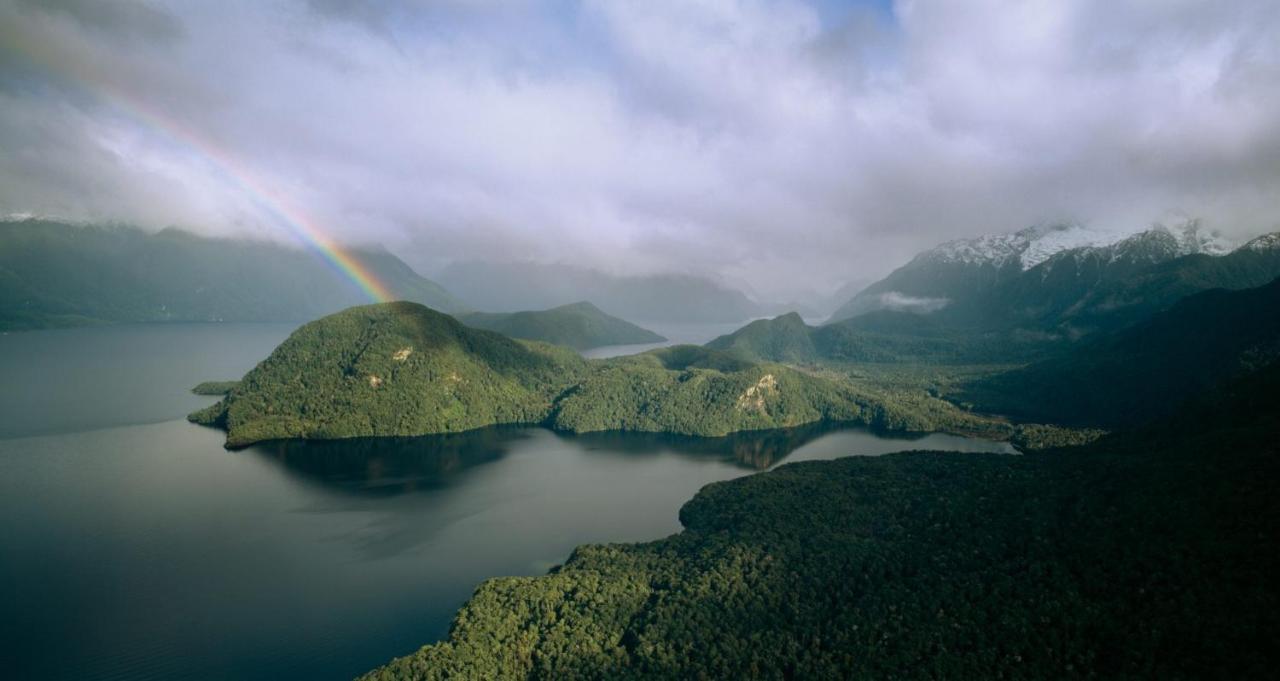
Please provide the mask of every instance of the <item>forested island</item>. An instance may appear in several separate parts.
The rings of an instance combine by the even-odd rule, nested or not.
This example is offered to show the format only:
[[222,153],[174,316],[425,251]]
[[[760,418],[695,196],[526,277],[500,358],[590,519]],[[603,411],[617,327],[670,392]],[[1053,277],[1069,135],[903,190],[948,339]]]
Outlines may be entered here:
[[1038,447],[1077,435],[1042,426],[1012,425],[1003,420],[971,414],[941,399],[913,391],[906,394],[844,380],[837,374],[757,361],[709,347],[675,346],[608,360],[587,360],[567,348],[470,328],[452,317],[417,304],[401,302],[354,307],[302,326],[213,406],[190,415],[191,421],[226,428],[229,448],[265,440],[295,438],[325,439],[446,433],[502,424],[534,424],[571,432],[618,430],[718,437],[739,431],[777,429],[821,421],[856,424],[897,431],[978,433]]
[[779,365],[755,363],[694,346],[679,346],[619,359],[588,361],[567,348],[514,339],[492,332],[469,328],[449,316],[412,303],[391,303],[353,308],[301,327],[215,406],[192,415],[194,421],[226,427],[229,447],[269,439],[412,435],[453,432],[504,423],[543,424],[566,431],[632,430],[720,436],[734,431],[785,427],[822,420],[880,423],[892,417],[850,387]]

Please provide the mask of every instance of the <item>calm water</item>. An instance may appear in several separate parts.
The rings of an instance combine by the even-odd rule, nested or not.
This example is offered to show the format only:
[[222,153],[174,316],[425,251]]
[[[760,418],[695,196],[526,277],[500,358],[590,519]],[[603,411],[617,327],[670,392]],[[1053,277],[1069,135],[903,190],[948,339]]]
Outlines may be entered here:
[[184,423],[180,415],[212,401],[186,393],[199,380],[239,376],[291,330],[267,325],[171,325],[69,330],[0,336],[0,555],[0,670],[13,679],[201,678],[345,679],[443,635],[453,613],[484,577],[543,573],[583,542],[651,540],[678,531],[677,509],[703,485],[788,461],[881,453],[907,448],[1009,451],[1005,445],[937,435],[911,441],[878,437],[864,431],[813,428],[716,440],[617,434],[567,437],[539,429],[497,428],[457,436],[322,443],[275,443],[229,453],[221,447],[222,433]]
[[636,322],[641,326],[667,338],[666,341],[656,343],[608,346],[588,350],[582,353],[587,358],[605,358],[633,354],[657,348],[681,344],[703,344],[717,337],[731,333],[745,325],[747,321],[729,323],[688,323],[666,322]]

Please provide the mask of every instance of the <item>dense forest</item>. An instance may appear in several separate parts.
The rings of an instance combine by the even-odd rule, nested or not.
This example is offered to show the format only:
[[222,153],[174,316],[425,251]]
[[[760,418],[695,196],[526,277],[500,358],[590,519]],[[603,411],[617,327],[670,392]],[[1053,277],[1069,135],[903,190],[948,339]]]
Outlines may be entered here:
[[1280,467],[1275,436],[1280,427],[1274,396],[1280,388],[1280,365],[1274,365],[1200,401],[1184,414],[1135,433],[1110,436],[1088,447],[1017,456],[917,452],[785,465],[778,470],[706,487],[680,511],[683,533],[648,544],[583,546],[545,577],[492,579],[482,584],[456,617],[449,637],[368,674],[368,680],[434,679],[717,678],[1007,678],[1269,678],[1280,660],[1274,642],[1280,631],[1280,557],[1274,532],[1280,513],[1274,487]]

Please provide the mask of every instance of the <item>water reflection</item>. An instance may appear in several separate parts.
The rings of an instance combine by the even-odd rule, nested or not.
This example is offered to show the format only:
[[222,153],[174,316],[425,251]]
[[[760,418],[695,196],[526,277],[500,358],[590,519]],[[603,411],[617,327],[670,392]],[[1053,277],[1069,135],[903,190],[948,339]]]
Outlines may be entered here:
[[487,428],[461,433],[416,437],[356,438],[336,440],[285,440],[260,443],[249,448],[252,453],[277,463],[299,478],[350,493],[363,495],[386,496],[445,487],[473,467],[497,461],[507,454],[515,443],[528,437],[528,428],[503,426]]
[[642,456],[651,456],[672,453],[692,458],[721,460],[754,471],[767,470],[797,449],[827,434],[853,427],[846,424],[827,422],[818,422],[792,428],[738,432],[724,437],[701,437],[660,433],[610,432],[558,435],[564,440],[573,442],[588,450]]
[[[793,451],[841,427],[834,424],[814,424],[792,429],[747,432],[717,439],[653,433],[608,432],[573,435],[526,427],[492,427],[457,434],[392,438],[363,438],[323,441],[290,440],[261,443],[242,452],[278,468],[289,477],[320,493],[296,511],[311,514],[359,513],[365,522],[332,534],[329,539],[352,547],[364,560],[382,560],[441,545],[470,556],[482,554],[496,539],[508,544],[536,538],[538,544],[560,529],[583,524],[582,509],[596,509],[587,523],[600,538],[650,538],[663,534],[655,526],[675,530],[675,510],[704,483],[771,467]],[[660,485],[671,498],[656,504],[654,490],[643,491],[643,500],[626,500],[637,491],[635,474],[668,478]],[[547,555],[555,558],[573,545],[567,542]],[[662,522],[643,516],[661,508]]]
[[[452,434],[386,438],[357,438],[337,440],[286,440],[255,444],[248,451],[283,467],[287,472],[304,481],[355,495],[390,496],[418,491],[438,490],[456,483],[472,468],[497,462],[537,432],[550,433],[541,429],[515,426],[499,426]],[[851,428],[837,423],[815,423],[793,428],[742,432],[723,437],[702,437],[656,433],[614,431],[579,434],[553,433],[556,442],[569,449],[585,451],[594,456],[660,457],[673,454],[690,459],[725,462],[746,470],[761,471],[772,467],[795,450],[827,434]]]

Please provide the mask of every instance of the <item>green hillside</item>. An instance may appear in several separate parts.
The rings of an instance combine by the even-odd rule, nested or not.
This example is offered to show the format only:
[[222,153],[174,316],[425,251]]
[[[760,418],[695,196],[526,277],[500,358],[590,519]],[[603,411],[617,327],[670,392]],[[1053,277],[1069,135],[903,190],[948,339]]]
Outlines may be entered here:
[[584,301],[539,311],[525,311],[509,313],[471,313],[459,315],[458,319],[468,326],[497,332],[515,338],[540,341],[571,347],[578,350],[614,345],[654,343],[665,341],[664,337],[624,320],[608,315],[592,304]]
[[226,427],[229,447],[265,440],[289,438],[335,438],[456,432],[499,423],[538,423],[546,418],[557,395],[574,384],[587,365],[568,349],[513,340],[492,332],[468,328],[451,317],[414,303],[392,303],[355,307],[308,324],[295,331],[216,405],[192,415],[192,420]]
[[708,486],[680,510],[683,533],[651,543],[582,546],[547,576],[487,580],[459,612],[447,640],[425,647],[363,677],[370,681],[421,679],[915,678],[968,679],[1270,678],[1280,660],[1274,641],[1280,633],[1280,553],[1275,534],[1280,508],[1274,489],[1280,470],[1274,435],[1280,428],[1274,397],[1280,386],[1280,366],[1274,365],[1182,415],[1147,431],[1105,439],[1086,448],[1018,456],[918,452],[786,465],[777,470]]
[[1130,426],[1170,413],[1182,403],[1233,375],[1268,363],[1280,356],[1280,278],[1263,287],[1239,291],[1213,290],[1188,296],[1168,310],[1130,328],[1091,339],[1058,356],[974,383],[959,398],[977,404],[981,409],[1023,419],[1109,427]]
[[[97,323],[173,321],[305,321],[369,300],[353,282],[315,254],[267,242],[206,238],[170,228],[154,235],[131,228],[80,226],[35,219],[20,221],[0,221],[0,330],[39,328]],[[416,274],[409,266],[388,252],[356,251],[349,254],[399,298],[450,311],[461,311],[464,307],[437,284]]]

